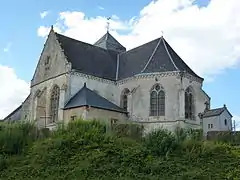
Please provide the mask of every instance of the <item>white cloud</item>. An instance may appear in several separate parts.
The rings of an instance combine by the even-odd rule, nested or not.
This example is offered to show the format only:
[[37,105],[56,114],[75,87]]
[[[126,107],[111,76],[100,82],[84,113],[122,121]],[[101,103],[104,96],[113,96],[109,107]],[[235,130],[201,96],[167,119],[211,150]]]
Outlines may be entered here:
[[42,19],[44,19],[49,13],[49,11],[44,11],[40,13],[41,20]]
[[2,50],[5,52],[9,52],[12,45],[12,43],[8,43],[4,49]]
[[98,6],[98,9],[102,10],[106,9],[104,7],[100,6]]
[[42,37],[46,37],[48,34],[50,30],[50,27],[47,27],[41,26],[39,27],[37,32],[38,36]]
[[[51,27],[40,26],[37,31],[38,36],[46,38],[45,37],[49,34]],[[60,29],[65,27],[61,26],[61,24],[56,24],[54,28],[54,31],[60,33],[63,31]]]
[[[200,75],[210,80],[224,70],[238,65],[240,58],[240,0],[211,0],[208,6],[200,8],[196,5],[193,5],[193,0],[154,0],[140,11],[139,15],[130,19],[127,21],[123,21],[119,18],[113,18],[110,21],[111,33],[124,45],[129,49],[147,42],[161,36],[161,31],[164,30],[164,37],[175,50],[193,70]],[[99,16],[95,17],[86,17],[83,12],[61,12],[56,26],[60,28],[65,35],[87,42],[92,43],[102,36],[106,31],[106,17]],[[41,35],[47,35],[43,32],[45,27],[40,27],[39,31]]]
[[13,69],[6,66],[4,66],[0,65],[0,80],[1,84],[0,93],[1,94],[0,99],[0,119],[4,118],[6,116],[10,113],[16,108],[24,101],[27,96],[29,92],[29,84],[23,80],[22,80],[19,78],[18,78]]

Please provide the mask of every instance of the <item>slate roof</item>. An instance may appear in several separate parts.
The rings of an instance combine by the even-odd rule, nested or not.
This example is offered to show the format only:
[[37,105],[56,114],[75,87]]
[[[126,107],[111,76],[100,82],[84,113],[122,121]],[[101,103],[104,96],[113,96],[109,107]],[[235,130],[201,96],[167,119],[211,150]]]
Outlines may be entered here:
[[56,34],[58,40],[67,58],[72,64],[72,68],[81,72],[87,74],[111,80],[119,80],[127,78],[138,74],[145,73],[163,72],[180,71],[184,71],[194,76],[203,80],[204,79],[200,77],[194,72],[191,69],[177,54],[166,41],[163,37],[154,40],[128,51],[121,52],[116,49],[126,50],[121,44],[108,32],[93,45],[76,40],[57,33]]
[[8,121],[11,122],[21,120],[21,115],[22,105],[21,105],[18,107],[6,117],[2,120],[4,121]]
[[72,63],[72,68],[86,74],[95,76],[100,77],[111,80],[115,80],[116,76],[117,58],[117,52],[112,51],[110,50],[106,50],[99,47],[70,38],[57,33],[56,34],[57,38],[61,46],[68,61]]
[[156,39],[124,53],[120,54],[119,77],[119,79],[122,79],[136,75],[136,74],[147,73],[177,71],[185,71],[192,75],[201,79],[203,79],[193,72],[190,68],[177,54],[170,46],[163,37],[161,37]]
[[68,109],[80,107],[85,106],[89,106],[102,109],[114,111],[119,112],[127,113],[126,111],[115,104],[114,104],[101,96],[95,92],[86,87],[86,83],[85,83],[82,89],[79,90],[66,104],[64,108],[64,109]]
[[16,109],[3,119],[3,121],[16,121],[21,120],[22,112],[22,104],[23,104],[27,101],[30,96],[30,93],[20,106],[19,105]]
[[126,48],[122,45],[108,32],[105,35],[99,39],[95,44],[94,42],[94,45],[102,48],[108,50],[112,50],[118,52],[125,52],[126,50]]
[[225,110],[229,113],[231,117],[233,117],[229,111],[228,111],[226,107],[222,107],[220,108],[212,109],[205,112],[202,117],[205,118],[209,117],[218,116],[222,114]]

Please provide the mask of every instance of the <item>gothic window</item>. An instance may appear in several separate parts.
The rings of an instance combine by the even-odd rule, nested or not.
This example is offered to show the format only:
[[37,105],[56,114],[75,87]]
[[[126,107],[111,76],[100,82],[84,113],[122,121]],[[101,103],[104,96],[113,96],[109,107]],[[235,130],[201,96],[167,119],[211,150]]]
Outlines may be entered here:
[[130,90],[126,88],[122,91],[121,98],[121,107],[125,110],[127,111],[128,107],[128,95],[130,91],[128,91]]
[[194,120],[195,119],[194,106],[194,98],[192,88],[188,87],[185,92],[185,118],[188,119]]
[[165,93],[164,89],[161,85],[157,84],[155,85],[154,85],[150,93],[150,116],[165,116]]
[[58,119],[58,114],[59,102],[60,90],[59,86],[55,85],[52,90],[51,94],[50,105],[51,103],[50,112],[51,122],[56,122]]

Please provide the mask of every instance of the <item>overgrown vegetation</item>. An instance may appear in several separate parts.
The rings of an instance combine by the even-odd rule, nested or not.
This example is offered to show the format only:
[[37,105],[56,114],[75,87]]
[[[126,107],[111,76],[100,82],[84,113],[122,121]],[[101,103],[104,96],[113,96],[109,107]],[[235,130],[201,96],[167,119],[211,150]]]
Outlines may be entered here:
[[16,179],[20,180],[35,179],[47,179],[51,180],[58,179],[69,179],[73,180],[92,179],[120,179],[124,180],[137,179],[166,180],[177,179],[181,180],[196,179],[215,179],[220,180],[224,179],[235,180],[240,179],[240,148],[232,146],[228,142],[212,141],[203,141],[201,131],[191,130],[184,130],[179,128],[173,133],[163,130],[157,130],[141,138],[143,128],[135,124],[118,124],[111,127],[98,121],[85,121],[79,120],[70,123],[66,126],[61,125],[56,131],[50,132],[45,129],[39,130],[32,124],[28,123],[0,124],[0,179]]

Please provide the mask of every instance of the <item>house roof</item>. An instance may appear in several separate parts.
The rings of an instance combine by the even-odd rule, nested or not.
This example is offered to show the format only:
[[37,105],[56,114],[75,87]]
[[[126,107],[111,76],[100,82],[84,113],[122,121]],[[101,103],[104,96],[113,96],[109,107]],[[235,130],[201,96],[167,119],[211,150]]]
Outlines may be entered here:
[[112,80],[119,80],[133,76],[138,74],[147,73],[163,72],[180,71],[186,72],[194,76],[203,80],[204,79],[200,77],[194,72],[191,69],[177,54],[171,47],[163,37],[154,40],[128,51],[124,51],[127,49],[121,45],[108,31],[102,38],[101,38],[93,45],[79,41],[57,33],[55,33],[68,61],[72,63],[72,68],[77,70],[83,73],[107,79]]
[[205,118],[209,117],[218,116],[222,114],[225,110],[228,112],[231,117],[233,117],[226,107],[224,105],[224,107],[212,109],[205,112],[204,112],[202,117]]
[[108,32],[103,36],[95,43],[94,44],[94,45],[102,48],[108,50],[112,50],[118,52],[125,52],[126,50],[126,48],[122,45]]
[[119,112],[127,113],[126,111],[115,104],[109,101],[95,92],[86,87],[86,82],[83,87],[67,102],[64,108],[65,110],[68,109],[80,107],[85,106],[89,106],[101,109],[109,110]]
[[30,96],[30,93],[20,106],[17,107],[17,108],[2,120],[7,121],[16,121],[21,120],[22,110],[22,104],[23,104],[27,101]]
[[4,121],[16,121],[21,120],[21,113],[22,105],[19,106],[12,112],[6,117],[2,120]]
[[124,53],[120,54],[120,61],[119,78],[122,79],[138,74],[144,73],[163,72],[180,71],[184,71],[192,75],[201,79],[203,79],[193,72],[189,66],[183,61],[171,47],[163,37],[161,37],[156,39]]
[[111,80],[115,80],[116,74],[117,60],[117,52],[112,51],[110,50],[106,50],[102,48],[86,43],[70,38],[60,34],[56,33],[56,36],[61,46],[68,61],[72,63],[72,68],[86,74],[95,76]]

